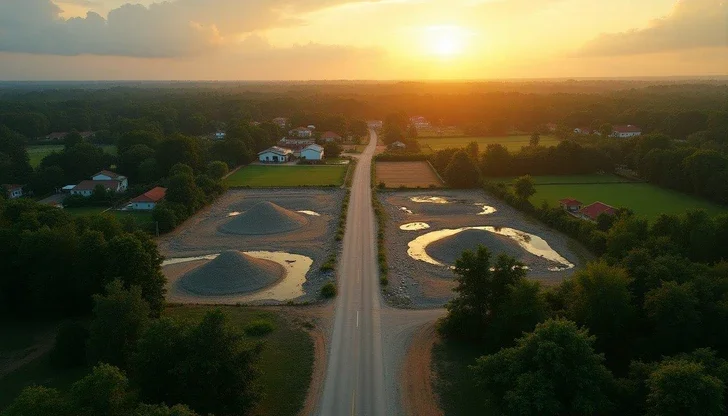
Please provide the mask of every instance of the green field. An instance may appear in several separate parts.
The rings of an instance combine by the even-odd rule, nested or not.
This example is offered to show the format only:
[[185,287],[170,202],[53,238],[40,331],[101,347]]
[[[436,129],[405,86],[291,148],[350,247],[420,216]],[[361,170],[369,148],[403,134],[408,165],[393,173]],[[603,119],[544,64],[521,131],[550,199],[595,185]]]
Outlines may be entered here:
[[[465,148],[469,143],[474,141],[478,143],[481,152],[490,144],[500,144],[506,147],[509,151],[514,152],[519,151],[522,147],[530,145],[530,135],[519,135],[515,136],[473,137],[439,137],[419,138],[418,140],[424,153],[451,148]],[[540,143],[541,146],[554,146],[558,144],[559,140],[551,136],[541,136]]]
[[120,220],[126,217],[133,217],[139,225],[147,224],[152,222],[152,211],[120,211],[111,209],[104,207],[81,207],[79,208],[65,208],[64,211],[73,216],[79,216],[99,214],[103,213],[111,215]]
[[[26,148],[29,155],[30,163],[33,168],[39,166],[43,158],[44,158],[52,153],[62,151],[64,147],[63,145],[34,145],[32,146],[27,146]],[[116,146],[112,145],[101,145],[100,147],[107,153],[113,155],[117,155],[117,150]]]
[[[312,339],[302,328],[300,323],[296,323],[273,312],[257,309],[237,307],[221,307],[231,327],[240,332],[248,322],[259,319],[264,319],[272,321],[276,328],[272,333],[263,337],[245,337],[248,342],[260,342],[264,345],[259,364],[261,372],[260,384],[262,389],[263,399],[252,414],[291,416],[298,414],[305,400],[312,375],[314,356],[314,348]],[[0,379],[0,411],[12,401],[23,388],[34,384],[66,389],[88,372],[89,368],[79,368],[68,370],[57,370],[52,367],[46,354]],[[0,356],[12,349],[29,347],[33,335],[22,325],[0,323],[0,333],[10,340],[0,343]],[[164,315],[174,319],[197,322],[212,308],[201,306],[167,308]],[[48,331],[48,325],[38,325],[38,331]]]
[[348,165],[318,166],[272,166],[251,165],[242,168],[224,180],[229,187],[287,187],[310,186],[338,186],[343,184]]
[[[627,179],[614,175],[608,174],[595,174],[591,175],[569,175],[537,176],[531,177],[535,185],[543,185],[547,184],[551,185],[556,184],[591,184],[614,183],[629,183],[634,182]],[[507,183],[513,183],[518,177],[505,177],[503,178],[485,178],[494,182]]]

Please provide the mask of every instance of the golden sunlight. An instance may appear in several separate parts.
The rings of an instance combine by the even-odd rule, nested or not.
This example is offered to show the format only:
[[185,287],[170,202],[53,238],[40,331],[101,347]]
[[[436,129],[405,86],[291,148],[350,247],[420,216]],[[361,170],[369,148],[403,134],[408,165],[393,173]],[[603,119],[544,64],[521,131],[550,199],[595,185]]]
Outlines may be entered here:
[[463,28],[456,26],[428,26],[425,31],[425,35],[423,41],[426,52],[431,55],[435,55],[441,57],[451,57],[462,54],[466,50],[468,34]]

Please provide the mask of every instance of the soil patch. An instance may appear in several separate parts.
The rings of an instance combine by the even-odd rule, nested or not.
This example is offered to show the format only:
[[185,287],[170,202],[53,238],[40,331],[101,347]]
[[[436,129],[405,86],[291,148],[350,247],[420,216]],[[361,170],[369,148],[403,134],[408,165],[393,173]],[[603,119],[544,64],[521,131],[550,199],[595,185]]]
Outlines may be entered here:
[[277,205],[271,202],[263,202],[254,206],[249,210],[242,213],[220,227],[220,231],[231,234],[248,235],[263,235],[284,233],[293,231],[303,227],[308,223],[307,219],[299,213],[288,210]]
[[436,396],[433,386],[432,355],[434,343],[437,338],[433,322],[421,328],[414,334],[404,365],[401,382],[402,391],[401,398],[405,414],[415,416],[423,415],[434,416],[444,415],[436,400]]
[[419,188],[442,187],[442,183],[428,163],[424,161],[417,161],[413,162],[376,162],[376,182],[383,183],[390,188],[406,187],[411,188]]
[[271,285],[283,277],[285,273],[283,267],[272,261],[254,258],[238,251],[225,251],[216,258],[186,274],[180,281],[181,286],[186,290],[192,293],[205,296],[216,296],[254,292]]

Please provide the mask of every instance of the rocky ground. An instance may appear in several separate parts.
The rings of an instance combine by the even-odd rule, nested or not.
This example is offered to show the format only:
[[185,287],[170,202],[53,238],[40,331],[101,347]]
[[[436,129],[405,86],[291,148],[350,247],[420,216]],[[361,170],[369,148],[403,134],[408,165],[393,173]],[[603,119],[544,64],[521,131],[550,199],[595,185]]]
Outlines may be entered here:
[[[385,291],[385,297],[392,305],[400,307],[428,308],[441,307],[453,296],[454,276],[449,267],[437,266],[413,259],[407,253],[409,242],[422,235],[437,230],[476,226],[508,227],[541,237],[558,253],[577,267],[564,271],[550,272],[541,268],[529,272],[529,277],[548,285],[556,285],[592,258],[588,251],[572,239],[528,217],[497,199],[479,190],[430,190],[426,191],[379,191],[379,197],[388,215],[388,223],[385,235],[389,268],[389,286]],[[512,256],[522,250],[515,244],[508,244],[505,251],[502,238],[490,238],[500,243],[489,247],[497,254],[504,251]],[[420,221],[431,225],[429,229],[410,231],[399,230],[401,225]],[[446,249],[440,245],[436,245],[429,250],[430,254],[443,253]],[[477,215],[485,211],[484,206],[494,207],[496,211],[487,215]],[[525,250],[521,261],[536,261]],[[428,197],[441,197],[450,203],[434,203],[440,200]],[[448,256],[437,260],[448,260],[454,256]],[[432,201],[428,202],[414,202],[412,198],[418,201]]]
[[[319,269],[330,254],[340,250],[340,244],[334,240],[345,190],[337,188],[303,188],[301,189],[266,189],[232,190],[226,193],[211,206],[195,215],[173,232],[158,239],[158,244],[161,254],[168,259],[201,256],[220,253],[228,250],[249,251],[267,251],[284,252],[310,257],[313,261],[303,286],[305,295],[295,301],[311,301],[318,297],[320,288],[333,277],[332,272],[322,273]],[[220,227],[237,218],[230,213],[243,213],[263,202],[271,202],[289,211],[313,211],[321,216],[304,215],[308,223],[298,229],[284,233],[260,235],[243,235],[221,232]]]

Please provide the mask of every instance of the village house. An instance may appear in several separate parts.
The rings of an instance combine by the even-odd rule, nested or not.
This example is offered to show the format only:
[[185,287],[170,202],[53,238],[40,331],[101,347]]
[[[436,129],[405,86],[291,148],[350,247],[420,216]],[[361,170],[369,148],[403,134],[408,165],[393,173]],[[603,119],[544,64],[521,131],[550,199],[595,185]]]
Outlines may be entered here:
[[306,127],[297,127],[297,128],[290,130],[288,133],[289,136],[299,138],[308,138],[312,137],[312,130]]
[[17,199],[23,196],[23,185],[13,184],[5,184],[1,186],[6,190],[6,194],[7,198],[12,199]]
[[603,214],[613,216],[617,214],[617,209],[601,202],[596,202],[583,208],[578,212],[585,218],[593,221],[597,221],[598,217]]
[[390,144],[389,147],[392,150],[402,150],[406,149],[406,144],[400,141],[397,141]]
[[595,133],[596,132],[592,129],[588,127],[578,127],[574,129],[574,133],[576,134],[585,135],[590,135]]
[[612,137],[619,138],[627,138],[639,136],[642,134],[641,128],[631,125],[617,125],[613,126],[613,130]]
[[342,141],[342,137],[336,133],[331,131],[326,131],[328,132],[324,132],[321,136],[321,140],[322,140],[327,143],[340,142]]
[[226,133],[221,131],[219,131],[214,134],[214,139],[217,140],[224,140],[226,136]]
[[427,128],[431,127],[430,123],[425,117],[421,116],[414,116],[409,119],[411,125],[418,129]]
[[288,120],[287,118],[281,117],[277,117],[272,120],[272,123],[279,127],[279,128],[283,129],[287,126]]
[[293,155],[293,151],[292,150],[276,146],[274,146],[259,153],[258,152],[259,161],[265,163],[285,163],[289,161]]
[[572,198],[567,198],[559,201],[560,204],[562,208],[568,212],[573,213],[577,213],[582,207],[582,202]]
[[324,148],[319,145],[314,144],[308,146],[301,151],[301,159],[310,160],[323,160],[324,156]]
[[117,193],[124,192],[121,188],[121,182],[116,180],[84,180],[78,184],[70,191],[71,195],[78,195],[86,197],[92,196],[94,191],[97,186],[101,186],[108,191]]
[[119,192],[123,192],[127,190],[128,186],[128,180],[125,176],[117,174],[117,173],[106,170],[102,170],[91,177],[92,180],[97,181],[105,181],[109,180],[116,181],[120,182]]
[[139,210],[146,211],[153,210],[159,202],[165,198],[167,189],[162,187],[156,187],[143,194],[138,196],[130,201],[129,207],[133,210]]

